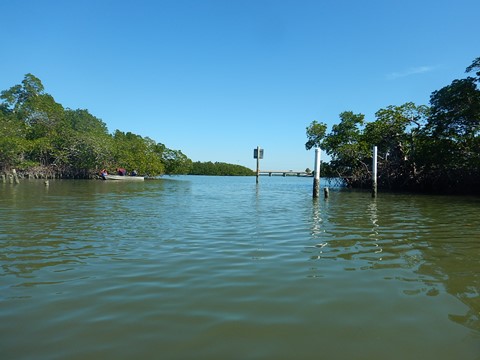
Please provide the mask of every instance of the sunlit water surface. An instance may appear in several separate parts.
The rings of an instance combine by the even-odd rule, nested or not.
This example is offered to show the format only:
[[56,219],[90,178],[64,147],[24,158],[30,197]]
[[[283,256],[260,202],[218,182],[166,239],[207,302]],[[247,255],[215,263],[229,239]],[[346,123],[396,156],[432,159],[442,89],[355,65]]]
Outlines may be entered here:
[[262,177],[258,186],[254,177],[176,177],[138,183],[51,180],[48,187],[41,181],[25,181],[18,185],[0,184],[0,359],[377,359],[480,359],[480,198],[379,193],[375,200],[366,192],[331,189],[329,199],[312,200],[312,178]]

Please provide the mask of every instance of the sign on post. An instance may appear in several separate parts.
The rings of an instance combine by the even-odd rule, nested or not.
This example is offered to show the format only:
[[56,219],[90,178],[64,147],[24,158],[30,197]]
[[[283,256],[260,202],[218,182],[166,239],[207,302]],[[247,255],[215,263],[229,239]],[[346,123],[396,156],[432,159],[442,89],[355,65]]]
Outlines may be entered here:
[[259,179],[259,175],[260,171],[259,160],[262,159],[263,159],[263,149],[261,149],[258,145],[256,149],[254,149],[254,159],[258,160],[256,162],[257,167],[256,172],[256,182],[258,185]]
[[[258,148],[254,149],[254,159],[263,159],[264,149],[261,149]],[[258,157],[258,153],[260,153],[260,157]]]

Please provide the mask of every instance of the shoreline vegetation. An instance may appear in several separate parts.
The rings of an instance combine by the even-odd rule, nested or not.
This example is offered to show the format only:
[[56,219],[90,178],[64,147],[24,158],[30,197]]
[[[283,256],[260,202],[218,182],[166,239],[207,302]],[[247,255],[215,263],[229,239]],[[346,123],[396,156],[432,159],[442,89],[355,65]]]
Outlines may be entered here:
[[[186,175],[221,176],[254,176],[255,172],[249,168],[239,165],[220,162],[193,162],[190,170],[185,174],[174,174],[177,175]],[[16,182],[20,179],[74,179],[77,177],[66,177],[56,171],[54,168],[46,166],[36,166],[26,169],[18,170],[14,169],[2,171],[0,181],[3,182]],[[97,173],[91,173],[84,176],[80,176],[76,179],[99,179],[102,177]],[[175,175],[173,174],[161,174],[164,175]]]
[[378,149],[378,166],[377,185],[379,190],[450,194],[480,194],[480,91],[478,87],[480,80],[480,56],[464,71],[471,75],[462,79],[453,80],[451,84],[433,92],[430,97],[430,106],[416,104],[409,102],[399,106],[391,106],[378,110],[373,121],[366,121],[364,115],[346,111],[339,114],[340,122],[332,126],[331,131],[327,134],[327,124],[314,121],[306,128],[307,141],[305,145],[307,150],[318,146],[329,155],[331,160],[327,167],[331,176],[345,179],[347,186],[354,188],[372,188],[372,150],[375,145]]
[[179,150],[170,149],[148,137],[144,137],[130,132],[123,132],[119,130],[109,133],[105,123],[84,109],[69,109],[56,102],[52,96],[45,92],[41,80],[31,74],[26,74],[22,83],[0,93],[0,128],[2,132],[0,139],[0,171],[7,174],[14,168],[20,177],[60,178],[65,179],[88,179],[97,177],[101,169],[106,169],[110,173],[115,173],[117,168],[125,168],[130,172],[134,170],[143,175],[156,176],[167,174],[184,174],[190,169],[192,161]]
[[[372,147],[378,146],[378,170],[377,185],[379,190],[436,193],[480,194],[480,71],[480,56],[465,70],[472,75],[455,81],[430,95],[430,107],[409,102],[399,106],[389,106],[376,112],[374,121],[366,121],[364,115],[347,111],[340,113],[340,123],[333,125],[328,134],[326,124],[315,120],[306,129],[306,150],[319,146],[332,160],[321,165],[321,177],[344,179],[346,186],[354,188],[370,188],[372,183]],[[40,79],[31,74],[26,74],[22,82],[0,93],[0,171],[2,182],[20,178],[59,179],[98,179],[101,168],[115,174],[118,167],[149,177],[176,175],[253,176],[256,172],[243,166],[218,162],[194,162],[179,150],[170,149],[148,137],[118,130],[109,133],[106,124],[87,110],[65,108],[45,91]]]
[[134,133],[117,130],[110,134],[105,123],[85,109],[69,109],[56,102],[50,94],[46,93],[41,80],[31,74],[26,74],[22,82],[0,93],[0,128],[2,132],[0,139],[0,171],[3,181],[8,181],[11,175],[16,178],[65,179],[98,179],[101,169],[106,169],[108,173],[114,174],[118,168],[123,168],[130,172],[134,170],[139,174],[149,177],[166,175],[195,174],[210,175],[253,175],[253,171],[243,166],[223,163],[195,163],[179,150],[170,149],[148,137],[143,137]]
[[239,165],[232,164],[220,162],[194,162],[188,174],[189,175],[199,175],[222,176],[254,176],[255,172],[249,168]]

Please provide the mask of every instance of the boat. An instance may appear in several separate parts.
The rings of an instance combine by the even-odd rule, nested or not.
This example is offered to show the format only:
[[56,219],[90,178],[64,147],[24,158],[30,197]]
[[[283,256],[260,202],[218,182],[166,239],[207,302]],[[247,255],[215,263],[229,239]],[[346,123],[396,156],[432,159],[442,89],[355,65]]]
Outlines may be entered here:
[[144,177],[142,176],[133,176],[123,175],[125,176],[119,175],[112,175],[108,174],[103,176],[104,180],[124,181],[144,181]]

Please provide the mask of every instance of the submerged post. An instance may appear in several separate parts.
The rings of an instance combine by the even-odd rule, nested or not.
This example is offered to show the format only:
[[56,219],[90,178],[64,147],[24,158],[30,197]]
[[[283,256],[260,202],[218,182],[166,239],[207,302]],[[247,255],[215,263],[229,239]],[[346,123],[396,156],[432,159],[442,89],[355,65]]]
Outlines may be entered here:
[[374,146],[373,149],[373,155],[372,174],[372,197],[376,197],[377,195],[377,146]]
[[320,148],[316,147],[318,148],[315,148],[315,162],[314,171],[313,190],[313,198],[317,198],[319,197],[320,183]]

